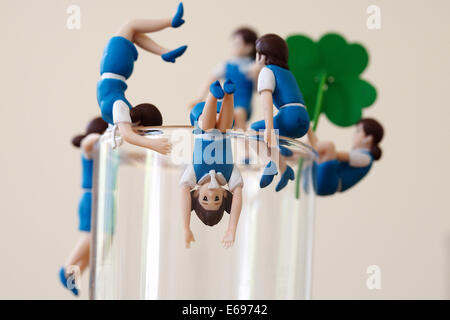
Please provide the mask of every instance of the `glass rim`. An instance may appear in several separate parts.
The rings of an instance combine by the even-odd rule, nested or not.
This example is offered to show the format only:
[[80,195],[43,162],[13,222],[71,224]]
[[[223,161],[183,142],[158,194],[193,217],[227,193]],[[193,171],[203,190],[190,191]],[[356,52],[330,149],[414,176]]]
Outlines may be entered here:
[[[286,141],[293,145],[302,150],[306,150],[313,159],[318,159],[318,152],[310,145],[302,142],[296,139],[291,138],[283,136],[279,136],[279,139]],[[140,133],[145,135],[148,131],[158,129],[172,129],[170,130],[177,129],[188,129],[192,130],[196,127],[188,125],[163,125],[159,126],[136,126],[135,129]],[[253,136],[257,135],[262,137],[262,133],[252,130],[247,130],[244,132],[240,131],[230,130],[234,137],[239,137],[241,138],[250,137],[250,133]]]

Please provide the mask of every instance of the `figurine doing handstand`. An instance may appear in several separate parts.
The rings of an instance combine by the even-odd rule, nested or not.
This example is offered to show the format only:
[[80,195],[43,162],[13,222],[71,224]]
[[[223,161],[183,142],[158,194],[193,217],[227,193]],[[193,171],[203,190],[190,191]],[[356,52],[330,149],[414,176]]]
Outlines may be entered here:
[[333,195],[337,192],[343,192],[351,188],[364,178],[371,169],[373,161],[377,161],[381,158],[382,152],[378,145],[382,140],[384,133],[383,128],[379,122],[370,118],[362,118],[356,126],[356,132],[354,136],[352,150],[349,152],[337,151],[333,142],[329,141],[317,141],[314,135],[310,136],[311,143],[316,146],[319,156],[319,162],[315,168],[315,185],[316,193],[321,196]]
[[[193,164],[188,166],[184,172],[180,181],[182,196],[182,206],[186,248],[190,246],[190,242],[195,241],[190,226],[191,213],[193,209],[201,221],[208,226],[213,226],[220,222],[225,211],[231,214],[227,230],[222,241],[223,246],[227,248],[233,245],[237,226],[242,206],[242,195],[243,181],[239,169],[234,165],[230,139],[225,132],[233,127],[233,94],[236,88],[235,84],[228,79],[224,84],[223,89],[218,81],[214,82],[210,87],[210,91],[205,102],[198,103],[191,111],[190,118],[192,124],[196,127],[194,131],[195,137],[193,159]],[[227,184],[229,190],[222,188]],[[223,98],[222,102],[216,101]]]
[[173,63],[180,56],[185,52],[187,46],[183,46],[171,51],[161,46],[146,35],[146,33],[155,32],[170,27],[176,28],[180,26],[184,23],[183,17],[183,6],[181,2],[174,17],[161,19],[141,19],[133,20],[124,25],[115,36],[110,39],[104,51],[100,67],[101,79],[97,85],[97,98],[102,114],[103,119],[111,125],[117,125],[121,135],[125,141],[138,146],[145,147],[163,154],[169,153],[171,147],[167,139],[148,139],[135,133],[132,128],[130,116],[131,104],[125,97],[125,92],[127,88],[126,80],[131,76],[136,59],[137,61],[138,53],[135,44],[147,51],[161,56],[164,61]]
[[[277,35],[273,34],[266,34],[258,39],[256,43],[257,61],[264,66],[258,76],[258,86],[257,90],[261,98],[262,105],[264,110],[264,119],[253,123],[250,128],[257,131],[264,130],[264,138],[268,148],[277,148],[276,136],[274,134],[274,129],[278,130],[278,135],[293,138],[299,138],[305,135],[309,131],[310,120],[304,102],[303,97],[296,80],[294,76],[289,69],[288,64],[288,47],[285,41]],[[265,168],[260,181],[260,187],[263,188],[269,185],[278,171],[274,161],[270,161]],[[284,163],[280,169],[282,169],[282,175],[275,191],[279,191],[287,185],[288,181],[294,179],[294,172],[292,168]],[[286,148],[280,147],[281,154],[290,155],[290,151]],[[274,118],[273,114],[273,104],[279,110]]]

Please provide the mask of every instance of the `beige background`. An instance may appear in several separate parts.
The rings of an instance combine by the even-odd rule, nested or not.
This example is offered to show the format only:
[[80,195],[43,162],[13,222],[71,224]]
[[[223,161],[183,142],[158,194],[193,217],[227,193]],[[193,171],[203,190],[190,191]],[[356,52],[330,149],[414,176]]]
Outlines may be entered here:
[[[450,117],[449,94],[450,52],[448,15],[450,7],[449,0],[421,1],[354,0],[210,1],[186,0],[185,7],[187,23],[181,29],[164,31],[153,36],[164,45],[173,47],[186,43],[190,46],[184,57],[175,65],[164,63],[157,57],[141,52],[127,94],[132,103],[153,102],[161,108],[167,124],[187,124],[186,104],[197,93],[199,85],[211,68],[228,56],[228,36],[235,27],[244,24],[252,25],[261,33],[273,32],[285,36],[292,33],[303,32],[315,38],[328,31],[340,31],[350,40],[363,42],[371,50],[371,63],[364,76],[379,87],[379,100],[364,114],[379,118],[386,126],[386,138],[382,144],[384,156],[365,180],[350,192],[318,201],[314,267],[313,298],[388,298],[450,298],[450,207],[448,203]],[[108,39],[124,21],[136,17],[162,17],[174,12],[177,1],[46,0],[36,1],[1,0],[0,4],[2,37],[0,86],[2,90],[1,106],[0,251],[0,298],[71,298],[70,294],[61,288],[57,278],[58,267],[66,258],[78,236],[76,207],[81,190],[79,186],[79,153],[69,144],[71,136],[82,131],[87,119],[98,114],[95,90],[102,50]],[[339,147],[348,149],[353,129],[337,129],[321,118],[319,137],[334,139]],[[367,265],[380,265],[382,272],[382,290],[369,291],[365,286]],[[380,5],[382,17],[381,30],[367,30],[367,7],[372,4]],[[81,6],[81,30],[68,30],[66,9],[71,3]],[[87,298],[87,281],[84,277],[82,298]],[[254,119],[262,117],[257,109]]]

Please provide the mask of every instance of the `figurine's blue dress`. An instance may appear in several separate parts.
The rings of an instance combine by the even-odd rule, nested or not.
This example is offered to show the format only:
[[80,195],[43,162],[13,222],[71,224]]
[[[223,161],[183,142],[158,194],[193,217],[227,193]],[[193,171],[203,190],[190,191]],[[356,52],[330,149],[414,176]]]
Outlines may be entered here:
[[92,192],[93,170],[93,160],[89,159],[82,155],[82,183],[81,185],[84,190],[79,203],[79,230],[89,232],[91,229],[91,223],[92,201]]
[[114,124],[113,117],[113,106],[115,101],[120,100],[124,102],[131,110],[132,106],[125,97],[125,92],[127,88],[127,84],[125,82],[131,75],[133,70],[134,64],[138,57],[138,52],[134,44],[130,41],[123,37],[117,36],[111,38],[104,51],[101,62],[100,71],[102,78],[97,85],[97,100],[100,107],[103,119],[110,124]]
[[[268,65],[261,70],[258,81],[258,92],[266,90],[272,91],[273,101],[275,107],[279,110],[273,120],[274,128],[279,130],[279,135],[292,138],[299,138],[305,135],[309,129],[310,121],[308,113],[304,105],[304,100],[295,78],[290,70],[274,65]],[[265,120],[260,120],[252,124],[251,128],[257,131],[265,129]],[[266,76],[270,76],[267,80]]]
[[337,192],[343,192],[349,189],[358,183],[358,182],[365,177],[372,167],[373,158],[370,152],[365,150],[358,150],[358,152],[362,152],[370,156],[370,161],[365,167],[359,167],[351,166],[349,162],[345,162],[337,160],[326,161],[315,165],[315,174],[316,178],[315,185],[317,195],[324,196],[331,195]]

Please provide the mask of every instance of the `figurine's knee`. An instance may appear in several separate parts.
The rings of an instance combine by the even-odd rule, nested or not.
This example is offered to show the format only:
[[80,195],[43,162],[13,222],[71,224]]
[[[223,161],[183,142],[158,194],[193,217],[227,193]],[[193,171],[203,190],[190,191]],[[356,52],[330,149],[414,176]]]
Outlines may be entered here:
[[317,150],[319,154],[320,160],[321,161],[325,161],[332,160],[336,158],[336,149],[335,144],[331,141],[319,141],[317,144]]
[[117,35],[125,38],[131,41],[133,41],[134,35],[136,34],[135,25],[135,20],[131,20],[127,22],[120,28],[118,33],[117,34]]

